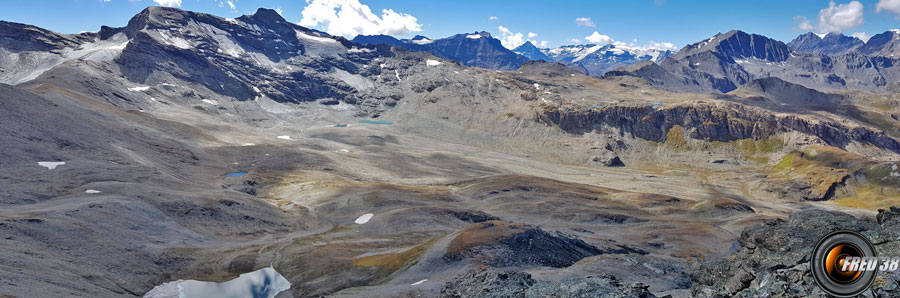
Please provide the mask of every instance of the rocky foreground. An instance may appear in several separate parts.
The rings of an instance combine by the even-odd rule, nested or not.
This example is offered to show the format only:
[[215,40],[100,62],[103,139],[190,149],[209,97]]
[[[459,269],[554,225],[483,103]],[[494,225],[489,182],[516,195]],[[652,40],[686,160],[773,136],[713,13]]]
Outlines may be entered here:
[[[696,259],[687,263],[687,270],[691,279],[691,297],[829,297],[819,289],[809,271],[809,257],[817,241],[826,234],[839,230],[849,230],[859,232],[867,237],[875,244],[880,256],[897,256],[900,250],[900,208],[893,207],[888,210],[879,210],[876,218],[858,218],[842,213],[816,210],[795,213],[787,221],[777,220],[746,228],[738,240],[739,247],[734,254],[714,260]],[[441,297],[655,297],[644,283],[624,283],[611,274],[554,281],[535,280],[531,274],[509,270],[490,269],[485,266],[475,269],[446,284],[441,293]],[[870,296],[879,297],[897,297],[900,293],[900,273],[881,273],[873,285]]]

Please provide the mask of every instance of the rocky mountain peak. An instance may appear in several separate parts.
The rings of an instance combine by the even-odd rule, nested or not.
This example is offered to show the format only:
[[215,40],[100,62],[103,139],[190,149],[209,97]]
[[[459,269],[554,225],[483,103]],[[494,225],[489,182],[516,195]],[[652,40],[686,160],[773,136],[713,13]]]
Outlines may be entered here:
[[790,51],[784,43],[758,34],[749,34],[739,30],[732,30],[726,33],[720,33],[706,40],[687,46],[677,53],[675,57],[680,59],[689,56],[691,56],[705,52],[712,52],[732,58],[754,58],[771,62],[781,62],[789,59]]
[[264,8],[259,8],[254,14],[249,17],[252,19],[261,22],[270,22],[274,23],[281,22],[286,22],[286,20],[276,11],[272,9]]
[[860,52],[867,55],[893,57],[900,57],[900,29],[894,29],[872,36],[859,50]]

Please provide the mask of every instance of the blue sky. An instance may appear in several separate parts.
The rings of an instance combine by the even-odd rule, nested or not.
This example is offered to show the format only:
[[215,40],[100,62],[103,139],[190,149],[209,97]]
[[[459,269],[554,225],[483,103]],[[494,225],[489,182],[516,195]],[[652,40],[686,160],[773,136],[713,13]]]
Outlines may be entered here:
[[[439,39],[453,34],[485,30],[509,44],[531,40],[551,47],[578,42],[587,43],[586,38],[598,42],[617,41],[645,45],[651,41],[671,43],[677,47],[705,39],[717,33],[735,29],[761,34],[787,42],[805,31],[841,31],[848,35],[861,31],[869,36],[900,27],[900,0],[819,1],[803,0],[716,1],[642,0],[621,1],[484,1],[463,0],[446,2],[406,0],[295,0],[287,1],[265,0],[232,0],[233,7],[225,0],[57,0],[53,1],[7,1],[1,4],[0,20],[28,23],[63,33],[76,33],[82,31],[97,31],[101,25],[124,26],[131,17],[147,6],[163,4],[226,17],[233,17],[253,13],[259,6],[280,10],[287,21],[300,22],[304,19],[303,11],[309,7],[319,7],[319,12],[367,5],[375,19],[358,21],[359,16],[352,13],[313,17],[317,10],[309,9],[306,25],[353,38],[351,33],[364,29],[368,33],[388,33],[401,37],[411,37],[417,34]],[[330,28],[324,24],[329,21],[333,24],[343,24],[343,28]],[[384,10],[391,10],[393,14],[385,17]]]

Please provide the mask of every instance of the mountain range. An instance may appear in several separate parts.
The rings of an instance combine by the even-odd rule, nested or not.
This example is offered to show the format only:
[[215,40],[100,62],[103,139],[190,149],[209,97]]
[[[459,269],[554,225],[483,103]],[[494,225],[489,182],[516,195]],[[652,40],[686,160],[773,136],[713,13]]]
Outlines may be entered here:
[[[814,34],[803,35],[791,43],[796,50],[781,42],[767,37],[735,30],[714,36],[707,40],[688,45],[672,56],[658,63],[639,63],[610,72],[605,76],[634,76],[644,78],[651,84],[667,90],[699,92],[729,92],[756,78],[777,77],[786,81],[821,90],[864,90],[876,92],[883,92],[900,88],[900,69],[897,65],[898,59],[893,57],[894,43],[898,36],[896,32],[890,31],[875,36],[880,37],[860,46],[859,41],[853,38],[842,38],[838,35],[832,34],[820,39]],[[840,52],[845,54],[827,55],[820,53]],[[885,41],[884,36],[890,36],[891,41]]]
[[[808,273],[809,254],[819,237],[841,228],[876,236],[878,248],[890,252],[900,248],[900,169],[900,100],[894,31],[874,36],[864,44],[837,34],[817,41],[808,35],[791,45],[756,34],[733,30],[686,46],[676,53],[627,45],[573,45],[543,50],[529,43],[510,51],[486,32],[460,34],[441,39],[359,36],[351,40],[287,22],[276,10],[262,9],[233,19],[173,8],[147,7],[121,27],[101,27],[98,32],[62,34],[27,24],[0,22],[0,277],[0,297],[146,297],[150,298],[248,296],[313,297],[824,297]],[[900,277],[888,275],[870,289],[873,297],[900,297]],[[197,287],[217,293],[196,294]]]

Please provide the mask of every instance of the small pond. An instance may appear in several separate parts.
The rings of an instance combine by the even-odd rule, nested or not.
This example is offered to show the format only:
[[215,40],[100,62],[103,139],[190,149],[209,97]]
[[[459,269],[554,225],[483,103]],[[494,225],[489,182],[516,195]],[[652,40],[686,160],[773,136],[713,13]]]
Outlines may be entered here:
[[232,172],[225,175],[228,177],[240,177],[248,174],[248,172]]
[[390,121],[380,120],[361,120],[360,123],[370,124],[383,125],[389,125],[394,124]]

